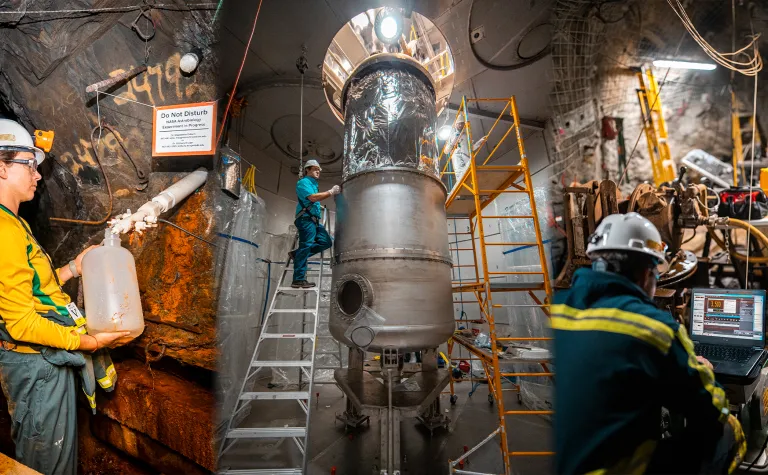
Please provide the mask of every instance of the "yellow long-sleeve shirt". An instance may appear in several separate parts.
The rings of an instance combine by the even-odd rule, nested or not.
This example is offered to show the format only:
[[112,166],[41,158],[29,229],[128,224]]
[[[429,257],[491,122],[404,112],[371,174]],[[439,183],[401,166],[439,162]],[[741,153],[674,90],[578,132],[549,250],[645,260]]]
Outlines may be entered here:
[[[60,325],[41,316],[49,311],[53,311],[61,315],[70,315],[65,306],[71,302],[70,297],[62,291],[51,260],[33,237],[28,225],[25,221],[0,204],[0,295],[0,318],[5,323],[7,331],[14,340],[69,350],[79,349],[80,337],[72,332],[73,328]],[[33,352],[29,347],[19,346],[16,351]]]

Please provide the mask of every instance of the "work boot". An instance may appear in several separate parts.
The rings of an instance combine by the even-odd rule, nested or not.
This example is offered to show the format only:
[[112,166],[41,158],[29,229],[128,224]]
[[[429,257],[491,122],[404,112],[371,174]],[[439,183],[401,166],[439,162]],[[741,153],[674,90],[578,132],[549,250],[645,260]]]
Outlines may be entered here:
[[302,281],[293,281],[291,285],[292,288],[312,288],[317,284],[309,282],[305,280],[300,280]]

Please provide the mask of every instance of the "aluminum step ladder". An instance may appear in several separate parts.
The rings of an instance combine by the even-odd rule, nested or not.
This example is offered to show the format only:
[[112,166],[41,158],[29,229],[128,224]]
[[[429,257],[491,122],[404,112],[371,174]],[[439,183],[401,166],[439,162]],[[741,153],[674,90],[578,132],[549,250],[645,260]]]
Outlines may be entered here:
[[[329,320],[325,320],[320,316],[317,338],[317,348],[315,354],[319,364],[314,367],[314,385],[336,385],[335,380],[321,379],[319,373],[325,370],[333,370],[343,368],[342,351],[342,347],[340,342],[331,336],[328,328]],[[330,314],[330,298],[327,302],[323,302],[320,306],[321,315],[326,313],[321,310],[328,309],[327,317],[329,318]],[[325,292],[321,290],[321,295],[330,291]],[[307,341],[302,344],[306,345]]]
[[[225,435],[219,447],[217,459],[221,464],[222,456],[241,439],[292,439],[302,454],[302,466],[293,468],[273,468],[229,469],[221,466],[217,473],[231,475],[270,474],[293,474],[300,475],[306,472],[308,462],[307,451],[309,444],[309,426],[311,414],[310,400],[313,388],[315,367],[317,332],[319,317],[320,300],[324,279],[329,278],[331,274],[325,271],[330,267],[329,251],[325,251],[319,259],[310,260],[307,272],[307,277],[317,277],[317,286],[306,289],[295,289],[290,286],[293,270],[291,257],[287,262],[274,293],[246,374],[241,387],[238,399],[227,424]],[[253,401],[272,402],[278,412],[283,406],[277,405],[275,401],[295,400],[306,415],[305,425],[293,427],[237,427],[240,423],[235,421],[242,412]],[[297,368],[299,372],[298,391],[269,390],[265,391],[246,391],[247,385],[259,371],[268,368]],[[276,360],[260,359],[263,342],[277,340],[299,340],[300,344],[296,359],[286,360]],[[299,314],[304,316],[301,333],[282,333],[269,331],[278,324],[281,316]],[[299,308],[277,308],[278,297],[285,294],[301,295],[303,306]],[[311,344],[308,350],[304,351],[305,343]]]

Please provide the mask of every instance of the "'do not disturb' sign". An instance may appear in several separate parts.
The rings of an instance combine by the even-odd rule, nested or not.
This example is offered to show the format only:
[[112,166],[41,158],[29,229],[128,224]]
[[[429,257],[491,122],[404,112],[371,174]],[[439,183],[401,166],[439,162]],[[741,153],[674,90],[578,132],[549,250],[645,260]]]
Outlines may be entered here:
[[216,103],[212,102],[199,103],[156,107],[154,112],[152,156],[210,155],[215,154],[215,143]]

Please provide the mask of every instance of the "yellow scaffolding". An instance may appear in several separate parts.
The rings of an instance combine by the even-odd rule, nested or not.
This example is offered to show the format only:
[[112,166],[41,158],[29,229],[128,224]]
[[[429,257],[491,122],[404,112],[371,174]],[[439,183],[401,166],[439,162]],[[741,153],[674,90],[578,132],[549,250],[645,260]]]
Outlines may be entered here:
[[[522,307],[537,307],[547,315],[552,291],[539,222],[515,97],[495,99],[462,99],[453,124],[454,138],[444,147],[440,157],[440,164],[446,158],[440,177],[449,184],[450,192],[446,202],[448,219],[468,221],[468,232],[456,232],[448,234],[469,236],[470,246],[459,247],[458,240],[451,247],[451,252],[472,251],[473,260],[472,264],[454,266],[474,269],[474,278],[470,281],[453,282],[453,292],[460,297],[454,303],[478,303],[481,319],[472,321],[461,319],[456,320],[467,325],[487,323],[490,340],[490,349],[476,347],[472,338],[457,331],[447,345],[451,361],[465,360],[482,362],[491,397],[498,411],[498,427],[484,440],[456,460],[449,460],[449,473],[466,473],[461,468],[466,457],[498,435],[505,471],[509,475],[511,471],[511,458],[517,456],[545,456],[554,454],[548,451],[511,451],[508,444],[507,417],[512,416],[553,414],[548,410],[506,410],[502,393],[508,391],[520,391],[519,377],[553,377],[547,365],[548,360],[526,360],[526,363],[538,363],[544,372],[504,372],[500,364],[501,348],[511,342],[552,340],[543,336],[498,336],[494,313],[507,305],[493,304],[493,294],[505,292],[524,292],[531,297],[535,305],[514,305]],[[507,272],[489,270],[487,246],[537,247],[541,271]],[[487,242],[483,224],[486,219],[507,219],[532,220],[535,233],[535,242]],[[471,102],[495,103],[504,107],[488,133],[474,145],[467,106]],[[529,201],[530,213],[518,215],[487,215],[482,213],[497,197],[508,193],[523,193]],[[515,131],[520,160],[517,165],[488,165],[490,161],[513,130]],[[503,119],[513,119],[506,132],[484,159],[478,155],[484,151],[488,139]],[[451,158],[460,146],[466,146],[467,161],[462,170],[453,169]],[[541,276],[541,282],[493,282],[499,277],[515,275]],[[457,345],[471,353],[470,358],[453,358],[453,351]],[[517,382],[511,389],[502,389],[502,380],[515,377]],[[455,401],[455,381],[452,377],[450,384],[451,400]],[[536,295],[536,291],[545,293],[543,301]],[[465,294],[472,294],[475,300],[465,300]],[[460,381],[476,381],[470,373],[470,378]]]
[[643,123],[643,128],[646,136],[649,155],[651,161],[654,183],[657,187],[664,183],[673,181],[677,176],[668,143],[667,129],[663,114],[658,84],[651,69],[642,67],[633,69],[639,81],[639,86],[637,93],[640,105]]

